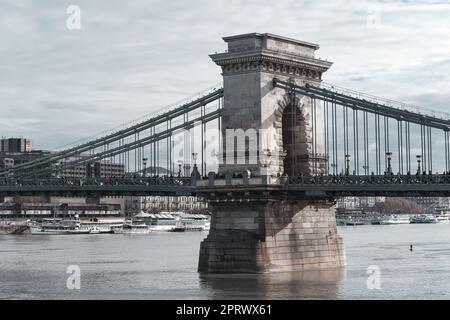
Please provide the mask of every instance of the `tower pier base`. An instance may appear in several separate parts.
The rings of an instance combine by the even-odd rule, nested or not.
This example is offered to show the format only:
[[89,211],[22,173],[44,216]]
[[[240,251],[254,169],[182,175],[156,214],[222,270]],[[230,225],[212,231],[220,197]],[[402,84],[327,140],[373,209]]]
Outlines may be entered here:
[[334,204],[327,200],[307,200],[301,201],[287,200],[285,201],[241,202],[227,202],[211,203],[213,210],[210,233],[206,239],[201,243],[198,270],[202,272],[216,272],[220,273],[247,272],[294,271],[344,267],[346,262],[342,239],[337,233]]

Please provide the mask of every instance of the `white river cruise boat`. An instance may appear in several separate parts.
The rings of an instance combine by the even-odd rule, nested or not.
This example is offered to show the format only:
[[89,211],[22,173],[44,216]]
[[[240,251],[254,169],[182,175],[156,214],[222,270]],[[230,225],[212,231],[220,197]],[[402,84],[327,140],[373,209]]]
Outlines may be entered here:
[[410,222],[410,216],[408,215],[385,215],[379,220],[379,224],[384,225],[404,224],[409,224]]
[[197,214],[190,214],[182,212],[163,212],[156,214],[152,214],[141,212],[133,218],[133,223],[140,224],[146,224],[151,231],[160,232],[174,232],[197,231],[209,231],[210,227],[209,216]]
[[80,225],[81,230],[91,231],[88,233],[95,234],[103,234],[122,233],[123,223],[123,219],[121,222],[117,221],[107,221],[98,220],[94,221],[81,221],[81,227]]
[[84,230],[81,228],[81,224],[79,220],[67,220],[56,218],[50,219],[45,219],[40,223],[31,223],[29,227],[30,227],[30,233],[33,235],[62,235],[85,234],[89,234],[91,230]]
[[143,235],[148,234],[152,231],[151,230],[145,223],[136,222],[136,221],[127,220],[123,225],[122,233],[126,235]]
[[53,234],[60,235],[93,234],[120,233],[124,222],[114,221],[100,221],[96,219],[88,221],[81,221],[76,214],[74,219],[70,219],[52,218],[44,219],[40,222],[33,222],[29,224],[30,232],[33,235],[49,235]]
[[427,215],[423,214],[424,215],[418,215],[411,217],[411,223],[414,224],[428,224],[437,223],[439,222],[437,218],[431,215]]

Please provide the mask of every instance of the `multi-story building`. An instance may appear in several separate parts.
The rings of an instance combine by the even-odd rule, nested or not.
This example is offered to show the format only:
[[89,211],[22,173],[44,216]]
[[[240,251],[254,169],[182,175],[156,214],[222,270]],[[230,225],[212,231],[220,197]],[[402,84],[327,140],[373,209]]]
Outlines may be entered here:
[[197,197],[193,196],[150,196],[146,197],[125,197],[125,211],[127,215],[131,215],[138,213],[142,211],[147,212],[170,211],[180,211],[185,212],[200,211],[207,210],[208,206],[206,203],[198,201]]
[[15,165],[17,165],[35,160],[51,154],[51,151],[37,150],[32,150],[30,151],[22,152],[18,152],[0,151],[0,168],[3,169],[9,168]]
[[[86,159],[89,156],[81,154],[52,165],[61,168],[60,172],[52,174],[50,169],[49,165],[43,165],[38,168],[39,176],[46,177],[54,176],[70,178],[85,178],[96,177],[101,178],[120,177],[125,174],[124,164],[114,163],[109,159],[104,159],[89,163],[72,166],[67,164],[73,161]],[[0,140],[0,169],[4,169],[39,159],[50,155],[55,152],[43,150],[32,150],[32,139],[27,139],[9,138]]]
[[0,140],[0,151],[3,152],[22,153],[27,152],[31,152],[32,148],[32,143],[31,139],[17,138],[3,138],[1,139]]
[[[10,199],[5,199],[4,203],[0,203],[0,216],[6,215],[23,217],[30,216],[47,216],[53,214],[55,205],[61,205],[62,202],[67,204],[69,213],[77,212],[78,214],[87,216],[110,215],[117,215],[123,212],[123,198],[103,198],[99,199],[93,203],[84,198],[62,198],[60,199],[53,197],[48,198],[44,197],[15,197]],[[89,155],[79,155],[62,162],[56,163],[43,165],[37,168],[38,176],[46,178],[53,177],[75,178],[79,179],[96,177],[99,178],[122,177],[125,173],[125,169],[123,164],[117,164],[108,159],[99,160],[86,164],[82,164],[74,166],[68,165],[73,161],[86,159]],[[3,169],[36,160],[51,155],[55,152],[40,150],[31,150],[31,139],[2,139],[0,145],[0,169]],[[49,170],[57,167],[59,170]]]
[[[62,163],[58,164],[62,167],[62,171],[59,175],[60,177],[71,178],[105,178],[122,177],[125,173],[125,169],[123,164],[118,163],[114,163],[108,159],[103,159],[92,163],[84,164],[73,166],[69,166],[65,168],[66,163]],[[81,155],[76,158],[82,159],[87,156]],[[69,162],[74,160],[72,158]]]
[[370,208],[373,207],[378,202],[383,202],[385,201],[385,197],[342,197],[344,198],[339,198],[337,202],[337,208],[354,209]]
[[39,217],[47,217],[54,216],[73,215],[77,214],[81,217],[118,216],[122,214],[123,203],[123,199],[119,198],[102,198],[96,203],[90,203],[83,198],[65,197],[50,197],[47,199],[40,197],[23,197],[18,196],[14,197],[6,197],[4,202],[0,204],[0,217],[28,218]]
[[113,163],[111,160],[107,159],[103,159],[105,160],[101,160],[94,163],[93,172],[93,176],[96,177],[102,178],[119,177],[124,175],[125,173],[124,165],[119,163]]

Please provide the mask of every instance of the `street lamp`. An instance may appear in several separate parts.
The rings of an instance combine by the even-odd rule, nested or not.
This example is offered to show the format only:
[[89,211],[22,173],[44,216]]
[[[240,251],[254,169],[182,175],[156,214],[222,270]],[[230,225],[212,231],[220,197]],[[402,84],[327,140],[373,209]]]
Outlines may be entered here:
[[178,172],[178,177],[181,177],[181,169],[183,162],[182,160],[178,160],[179,171]]
[[146,174],[147,164],[148,159],[145,157],[142,159],[143,163],[143,168],[144,166],[143,171],[143,175],[145,178]]
[[193,152],[192,155],[192,159],[194,164],[193,168],[193,172],[196,171],[194,172],[198,171],[197,165],[196,162],[198,154],[198,153]]
[[417,170],[417,174],[420,174],[421,172],[421,167],[420,165],[422,156],[420,155],[416,155],[418,166]]
[[391,159],[392,161],[392,152],[386,152],[387,161],[388,163],[387,172],[388,174],[392,174]]
[[345,173],[347,177],[349,175],[350,163],[350,155],[348,154],[345,155],[346,161],[346,166]]
[[191,174],[191,176],[195,176],[197,178],[201,177],[200,176],[196,162],[198,154],[199,153],[192,153],[192,158],[194,163],[193,170]]

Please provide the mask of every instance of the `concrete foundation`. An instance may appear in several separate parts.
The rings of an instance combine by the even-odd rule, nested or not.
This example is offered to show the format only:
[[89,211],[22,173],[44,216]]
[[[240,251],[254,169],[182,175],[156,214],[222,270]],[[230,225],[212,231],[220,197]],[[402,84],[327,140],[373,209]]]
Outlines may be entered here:
[[335,205],[325,201],[270,201],[258,203],[227,202],[212,204],[213,212],[210,234],[201,244],[198,271],[203,272],[258,272],[310,270],[343,267],[346,263],[342,237],[338,237],[335,218]]

